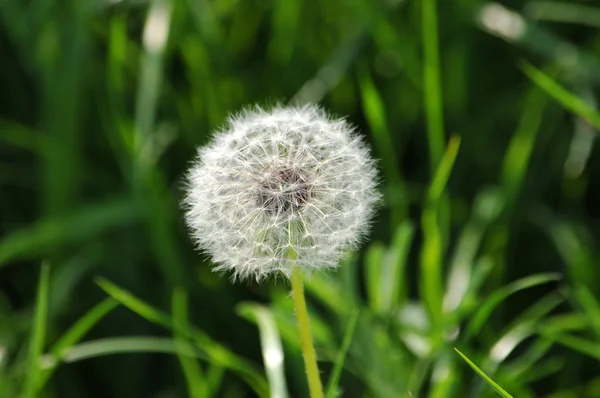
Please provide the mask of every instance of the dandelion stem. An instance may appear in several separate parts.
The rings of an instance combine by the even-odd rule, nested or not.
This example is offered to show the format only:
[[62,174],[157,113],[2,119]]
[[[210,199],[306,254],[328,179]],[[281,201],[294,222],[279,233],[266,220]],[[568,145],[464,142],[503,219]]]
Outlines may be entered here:
[[[301,344],[310,393],[311,398],[322,398],[324,397],[311,333],[303,286],[301,269],[298,267],[294,267],[291,278],[292,292],[293,300],[296,311],[296,315],[298,323]],[[294,250],[290,250],[288,256],[290,260],[296,260],[297,255]]]

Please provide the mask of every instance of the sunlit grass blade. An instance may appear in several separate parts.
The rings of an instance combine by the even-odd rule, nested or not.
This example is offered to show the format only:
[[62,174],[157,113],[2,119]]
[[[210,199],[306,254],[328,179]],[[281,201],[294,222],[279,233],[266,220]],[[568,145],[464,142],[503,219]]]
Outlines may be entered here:
[[[84,342],[70,347],[64,354],[62,359],[64,363],[73,363],[89,359],[111,355],[139,353],[158,353],[174,355],[185,355],[193,358],[206,359],[207,357],[199,350],[190,345],[184,347],[178,346],[174,340],[170,338],[141,336],[127,336],[125,337],[114,337],[98,339]],[[52,365],[52,358],[49,354],[42,358],[42,369]]]
[[586,315],[592,329],[600,342],[600,304],[597,298],[593,296],[589,289],[585,286],[581,286],[574,289],[574,295],[582,309],[584,314]]
[[306,281],[306,290],[310,292],[310,293],[334,312],[341,315],[348,313],[350,308],[354,305],[355,297],[343,288],[343,286],[334,279],[327,275],[316,273],[310,279]]
[[589,5],[577,4],[566,1],[545,1],[530,1],[525,7],[524,12],[530,17],[534,19],[565,23],[571,23],[585,25],[592,27],[600,28],[600,8]]
[[547,103],[547,97],[540,88],[534,87],[528,95],[517,129],[513,135],[503,160],[502,171],[502,182],[504,191],[510,206],[514,206],[514,203],[523,185],[535,146]]
[[491,348],[489,357],[491,362],[497,365],[504,361],[523,341],[536,333],[536,327],[542,318],[548,314],[558,306],[564,302],[564,298],[557,294],[551,293],[544,297],[521,314],[517,318],[512,325],[508,328]]
[[421,391],[424,387],[424,385],[427,381],[426,377],[431,368],[431,360],[422,358],[416,362],[407,381],[408,387],[409,398],[420,397],[421,395]]
[[459,136],[453,136],[449,141],[446,150],[438,168],[437,168],[428,191],[427,199],[429,204],[437,204],[441,198],[453,168],[460,146],[461,140]]
[[540,70],[523,61],[521,68],[528,77],[537,85],[567,109],[579,116],[598,129],[600,129],[600,113],[590,106],[583,100],[563,87],[553,79]]
[[115,308],[118,306],[117,301],[111,298],[107,298],[95,306],[76,322],[51,348],[51,357],[47,362],[53,365],[46,368],[41,376],[40,384],[41,388],[46,383],[51,376],[54,370],[61,360],[71,347],[80,341],[85,335],[90,330],[102,319]]
[[496,307],[513,294],[525,289],[547,283],[560,280],[562,275],[555,273],[542,273],[523,278],[502,287],[487,297],[482,303],[477,311],[471,319],[465,331],[467,336],[475,336],[479,331]]
[[442,195],[453,168],[460,144],[460,138],[455,136],[449,141],[447,149],[438,167],[428,192],[426,205],[421,219],[424,240],[421,252],[421,265],[420,288],[423,299],[426,304],[430,314],[432,323],[439,325],[442,308],[443,290],[442,260],[446,246],[446,228],[442,225],[440,211]]
[[521,378],[530,380],[534,380],[541,377],[546,373],[551,373],[561,369],[556,369],[557,362],[564,364],[565,360],[560,357],[548,358],[547,354],[554,344],[551,340],[542,338],[533,340],[533,343],[524,348],[525,352],[517,358],[507,363],[506,361],[501,370],[507,374],[515,375],[515,378]]
[[440,59],[439,50],[438,27],[437,0],[422,0],[422,36],[424,51],[423,69],[424,85],[424,95],[425,101],[424,105],[427,121],[427,128],[430,162],[430,170],[433,174],[438,168],[439,163],[443,157],[445,139],[444,134],[444,124],[442,106],[442,97]]
[[512,396],[507,392],[499,385],[495,382],[489,377],[480,369],[466,356],[462,352],[455,348],[455,350],[471,368],[491,386],[493,387],[496,392],[500,395],[505,398],[512,398]]
[[446,292],[444,296],[444,311],[451,312],[460,309],[469,291],[476,291],[477,285],[476,276],[473,269],[484,236],[493,220],[497,218],[504,206],[504,200],[498,189],[485,189],[478,194],[472,207],[471,219],[463,228],[456,244],[450,264],[450,269],[446,285]]
[[73,211],[70,215],[57,218],[46,218],[29,227],[26,227],[11,233],[0,241],[0,268],[13,259],[19,257],[29,257],[40,254],[44,249],[54,247],[67,243],[84,241],[110,228],[129,224],[137,218],[138,210],[134,204],[128,200],[117,199],[93,205],[77,211]]
[[549,328],[540,328],[539,332],[544,337],[576,351],[580,352],[597,360],[600,361],[600,342],[569,334],[556,332],[556,331]]
[[189,396],[193,398],[200,398],[210,396],[206,390],[207,385],[201,367],[195,359],[183,354],[185,348],[189,345],[184,336],[182,335],[181,330],[186,330],[189,328],[187,318],[188,310],[187,297],[184,291],[180,288],[176,288],[173,293],[172,300],[172,317],[174,340],[177,347],[177,356],[182,367],[184,375],[186,380]]
[[359,316],[359,311],[355,311],[350,317],[339,352],[334,365],[326,390],[325,398],[334,398],[338,396],[340,378],[348,351],[350,347]]
[[543,328],[554,331],[558,332],[573,331],[581,331],[586,330],[589,326],[589,321],[585,315],[579,312],[569,313],[556,315],[546,318],[543,324]]
[[451,357],[450,352],[444,352],[444,354],[438,356],[432,366],[432,375],[443,375],[443,377],[438,377],[434,376],[431,378],[430,391],[427,397],[434,398],[442,398],[451,396],[453,389],[459,381],[456,367],[456,363]]
[[[137,156],[144,156],[142,151],[148,149],[154,125],[156,112],[162,79],[162,73],[163,61],[171,25],[172,7],[172,0],[152,0],[150,5],[144,27],[143,42],[144,53],[141,61],[139,74],[140,78],[136,102],[136,138],[135,147]],[[135,160],[144,161],[141,157]]]
[[41,357],[43,353],[46,335],[46,328],[48,303],[50,267],[48,264],[42,264],[38,286],[34,319],[30,335],[28,358],[28,368],[22,398],[32,398],[36,397],[39,391],[41,375],[41,371],[39,365]]
[[413,241],[415,227],[411,221],[405,220],[398,226],[392,239],[392,244],[389,250],[390,260],[389,264],[383,271],[384,279],[382,279],[382,301],[385,308],[392,310],[404,303],[408,296],[408,288],[406,279],[408,263],[408,259]]
[[406,263],[412,241],[414,231],[414,227],[410,221],[404,221],[398,226],[391,246],[387,250],[381,243],[375,243],[370,246],[365,257],[365,264],[366,268],[365,272],[367,295],[369,299],[369,304],[374,312],[382,314],[388,314],[397,308],[402,296],[406,296],[405,276]]
[[[515,379],[525,378],[525,374],[531,377],[538,377],[544,372],[550,372],[555,369],[555,365],[542,369],[545,364],[545,356],[554,345],[546,339],[534,339],[538,326],[544,317],[564,301],[564,297],[555,293],[549,293],[518,316],[506,330],[502,332],[501,336],[491,347],[488,355],[480,365],[490,373],[498,371],[504,374],[509,374]],[[482,396],[482,386],[477,386],[473,396]],[[530,370],[540,368],[541,374]],[[512,388],[517,388],[518,384],[514,384]],[[509,356],[512,357],[510,361],[506,361]],[[533,340],[532,344],[525,343]]]
[[271,398],[288,398],[284,367],[284,354],[280,336],[273,316],[270,310],[266,307],[257,304],[247,303],[241,303],[237,308],[239,313],[248,319],[255,321],[259,330],[262,354],[266,372],[271,392]]
[[182,259],[178,241],[175,237],[174,227],[175,223],[175,207],[166,176],[156,165],[157,158],[165,141],[172,139],[156,128],[157,113],[163,80],[163,69],[165,57],[168,52],[168,41],[173,19],[174,2],[170,0],[152,0],[145,21],[142,44],[143,51],[139,66],[139,79],[137,89],[135,115],[135,127],[131,162],[134,167],[132,185],[138,205],[141,209],[159,266],[168,285],[175,286],[183,284]]
[[364,261],[365,267],[365,279],[366,291],[369,307],[376,313],[383,313],[383,305],[379,287],[381,280],[382,268],[384,267],[386,254],[386,246],[381,242],[373,242],[368,248],[366,252]]
[[548,208],[544,206],[536,206],[531,213],[532,220],[538,225],[543,233],[548,235],[558,252],[572,281],[577,285],[580,284],[586,286],[594,292],[599,286],[600,279],[596,277],[595,266],[595,253],[590,239],[581,231],[586,231],[583,226],[565,220],[558,217]]
[[559,375],[561,371],[565,368],[567,361],[559,356],[554,356],[545,358],[534,366],[529,366],[522,373],[517,369],[514,374],[521,374],[520,379],[524,384],[531,384],[548,378],[549,377]]
[[406,211],[405,187],[404,187],[397,163],[397,156],[395,152],[395,144],[387,124],[384,102],[373,82],[368,70],[365,68],[360,68],[358,73],[361,98],[366,118],[369,125],[370,132],[373,136],[375,145],[378,153],[382,159],[383,171],[386,175],[386,179],[388,191],[385,197],[392,209],[392,225],[396,226],[404,218]]
[[216,364],[211,364],[207,370],[205,379],[207,384],[207,389],[209,396],[215,396],[222,384],[225,373],[224,367]]
[[[476,20],[478,25],[490,34],[494,35],[540,56],[549,62],[577,75],[583,76],[597,83],[600,77],[597,71],[600,67],[600,61],[596,55],[573,43],[556,34],[552,29],[527,19],[514,10],[506,8],[499,2],[487,2],[473,9],[477,13]],[[498,29],[498,25],[494,21],[500,18],[508,23],[514,29]],[[492,14],[495,18],[490,18]]]
[[[179,329],[183,336],[191,338],[194,342],[206,355],[208,360],[212,363],[223,366],[236,372],[261,396],[268,396],[268,386],[265,378],[246,361],[211,339],[199,329],[190,326],[190,329]],[[151,306],[122,289],[104,279],[100,278],[96,282],[104,291],[123,305],[147,320],[151,322],[171,330],[175,327],[167,314]]]

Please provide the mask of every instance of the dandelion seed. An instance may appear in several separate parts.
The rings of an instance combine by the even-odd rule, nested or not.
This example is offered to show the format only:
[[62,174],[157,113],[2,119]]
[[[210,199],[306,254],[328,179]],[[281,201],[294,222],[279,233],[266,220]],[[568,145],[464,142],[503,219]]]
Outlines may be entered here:
[[215,269],[233,271],[233,277],[262,279],[279,271],[288,277],[296,266],[305,271],[337,267],[342,256],[357,245],[368,230],[374,207],[379,198],[376,188],[376,170],[367,148],[352,126],[343,120],[330,118],[321,108],[310,105],[302,107],[276,107],[268,112],[258,107],[231,117],[224,129],[216,134],[211,143],[201,149],[187,176],[187,193],[185,198],[186,220],[198,247],[210,254],[217,265]]

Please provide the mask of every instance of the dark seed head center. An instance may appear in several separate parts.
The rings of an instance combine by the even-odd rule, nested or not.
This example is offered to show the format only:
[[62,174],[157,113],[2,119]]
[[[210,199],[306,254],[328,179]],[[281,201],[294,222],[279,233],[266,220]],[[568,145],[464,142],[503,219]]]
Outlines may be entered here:
[[311,187],[303,172],[297,168],[291,167],[279,168],[267,174],[260,182],[260,186],[258,190],[258,204],[270,214],[275,215],[283,215],[295,213],[301,209],[311,197]]

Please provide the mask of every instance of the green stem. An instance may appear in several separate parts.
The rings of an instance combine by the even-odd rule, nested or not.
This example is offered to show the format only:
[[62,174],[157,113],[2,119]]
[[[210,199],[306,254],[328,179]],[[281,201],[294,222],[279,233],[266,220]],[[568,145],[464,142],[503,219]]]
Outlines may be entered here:
[[[292,293],[300,335],[301,346],[303,354],[311,398],[322,398],[324,397],[311,333],[303,286],[301,270],[297,267],[294,267],[291,277]],[[289,256],[290,260],[296,260],[296,253],[290,250]]]
[[445,141],[443,124],[442,100],[442,96],[438,34],[437,0],[422,0],[422,29],[424,53],[424,59],[423,63],[424,71],[424,103],[426,115],[429,150],[431,170],[432,175],[436,170],[444,152],[444,141]]

